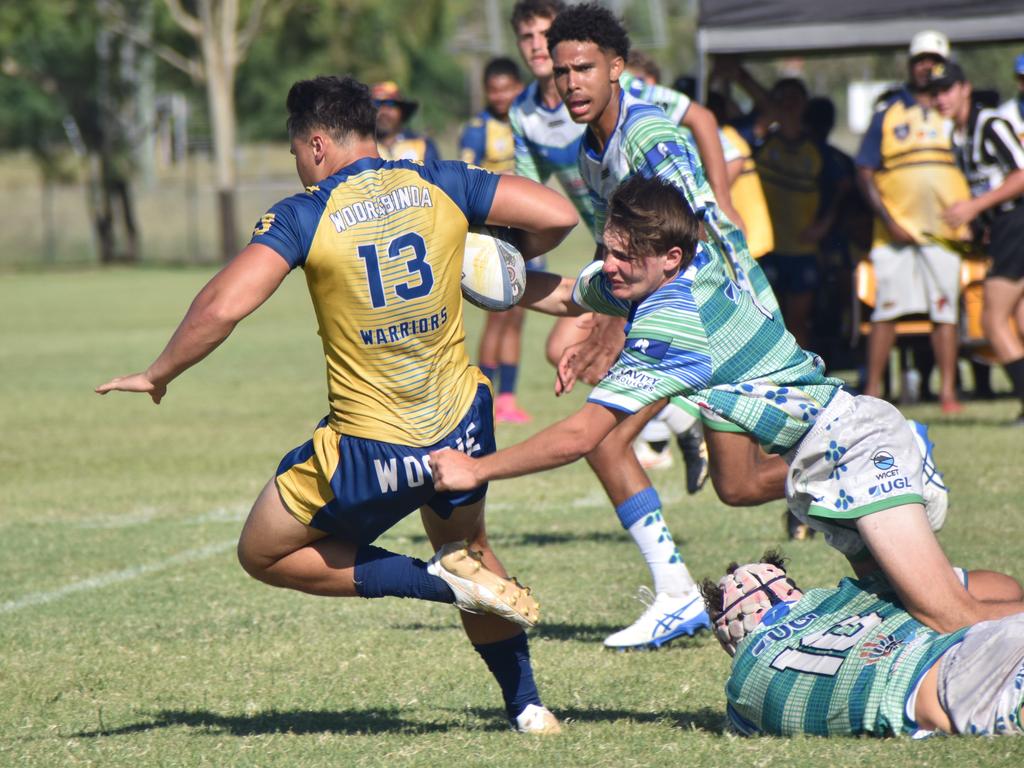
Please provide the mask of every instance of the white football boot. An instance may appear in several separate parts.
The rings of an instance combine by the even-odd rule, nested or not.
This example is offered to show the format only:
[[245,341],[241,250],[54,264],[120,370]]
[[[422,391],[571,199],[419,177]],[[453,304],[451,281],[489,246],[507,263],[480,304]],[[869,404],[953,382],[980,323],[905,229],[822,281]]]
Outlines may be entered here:
[[641,649],[655,649],[681,636],[693,636],[698,630],[710,628],[710,621],[705,609],[703,598],[696,589],[680,597],[671,596],[666,593],[653,594],[649,588],[642,586],[638,591],[638,599],[648,606],[638,620],[628,627],[607,637],[603,643],[606,648],[618,650]]
[[562,732],[558,719],[546,707],[530,704],[514,719],[513,727],[517,732],[538,735],[553,735]]
[[507,579],[488,569],[483,563],[479,553],[469,550],[464,542],[452,542],[442,546],[427,564],[427,571],[445,581],[455,594],[455,604],[459,609],[471,613],[486,613],[495,614],[524,628],[536,626],[539,618],[539,603],[531,596],[531,590],[514,579]]

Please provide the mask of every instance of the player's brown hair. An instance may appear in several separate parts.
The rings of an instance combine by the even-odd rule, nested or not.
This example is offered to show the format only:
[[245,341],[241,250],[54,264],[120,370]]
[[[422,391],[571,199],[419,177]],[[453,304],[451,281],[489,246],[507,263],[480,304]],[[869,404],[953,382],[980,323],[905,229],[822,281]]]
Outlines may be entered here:
[[513,31],[518,31],[518,26],[537,17],[554,19],[565,10],[565,3],[560,0],[521,0],[514,5],[510,21]]
[[637,174],[621,184],[614,193],[609,203],[606,227],[621,231],[628,236],[631,249],[642,255],[664,253],[674,246],[680,247],[684,255],[683,269],[689,264],[695,253],[699,235],[700,223],[680,190],[660,178],[646,178]]

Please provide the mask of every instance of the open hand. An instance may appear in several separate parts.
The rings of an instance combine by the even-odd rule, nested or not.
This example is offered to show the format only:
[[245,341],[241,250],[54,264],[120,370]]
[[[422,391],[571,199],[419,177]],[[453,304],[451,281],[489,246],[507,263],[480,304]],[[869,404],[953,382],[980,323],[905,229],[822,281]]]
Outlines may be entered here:
[[159,404],[166,393],[168,387],[163,383],[155,383],[149,379],[146,373],[136,373],[127,376],[117,377],[95,388],[96,393],[104,395],[111,391],[118,391],[148,393],[155,404]]

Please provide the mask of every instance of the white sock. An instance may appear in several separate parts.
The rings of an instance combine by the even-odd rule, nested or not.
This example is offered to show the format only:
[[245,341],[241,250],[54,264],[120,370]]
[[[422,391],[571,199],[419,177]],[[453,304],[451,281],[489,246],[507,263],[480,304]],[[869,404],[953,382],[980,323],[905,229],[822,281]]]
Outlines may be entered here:
[[655,593],[665,593],[678,597],[693,591],[696,585],[686,566],[662,517],[660,500],[654,488],[647,488],[617,507],[616,512],[623,525],[635,541],[651,572]]

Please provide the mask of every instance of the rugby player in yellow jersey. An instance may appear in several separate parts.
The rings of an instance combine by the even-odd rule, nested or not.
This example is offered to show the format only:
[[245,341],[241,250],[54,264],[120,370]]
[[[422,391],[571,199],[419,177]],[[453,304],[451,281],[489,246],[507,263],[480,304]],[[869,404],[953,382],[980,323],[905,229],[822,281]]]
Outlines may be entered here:
[[[485,486],[460,494],[435,493],[426,455],[444,446],[481,456],[494,451],[491,393],[465,352],[460,286],[462,254],[469,225],[486,223],[519,229],[524,256],[540,255],[561,242],[578,220],[572,204],[556,193],[526,179],[501,176],[458,162],[419,163],[380,160],[374,136],[375,112],[367,87],[351,78],[321,77],[293,84],[287,98],[289,135],[304,192],[279,202],[259,221],[250,244],[201,290],[163,352],[145,371],[112,380],[96,389],[101,395],[113,390],[146,393],[159,404],[172,380],[213,351],[242,319],[262,304],[294,267],[303,267],[319,325],[328,373],[329,415],[316,427],[311,440],[287,454],[253,506],[237,545],[240,562],[250,575],[269,584],[323,596],[410,597],[458,605],[466,633],[498,681],[513,728],[534,733],[557,732],[558,721],[542,704],[533,680],[524,626],[535,624],[537,606],[527,590],[508,578],[487,542],[483,513]],[[371,545],[378,536],[416,508],[437,554],[427,563]]]

